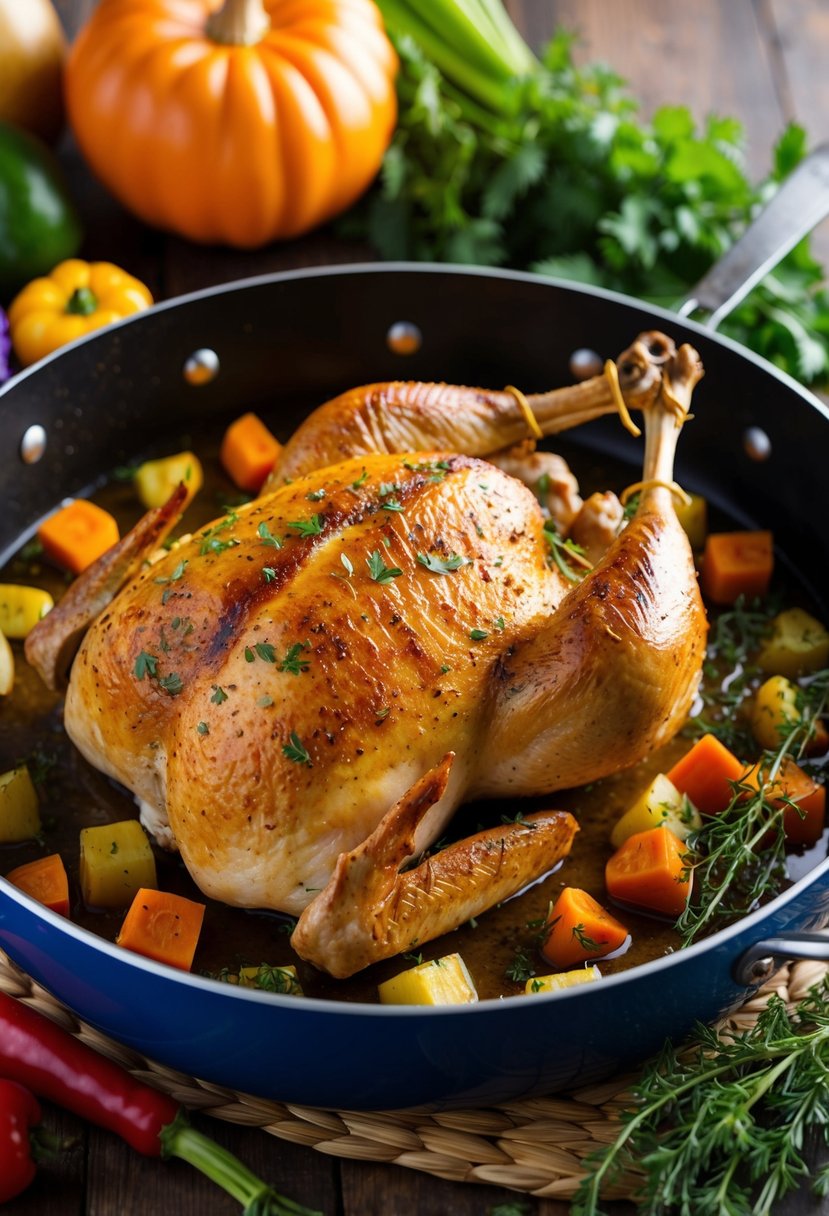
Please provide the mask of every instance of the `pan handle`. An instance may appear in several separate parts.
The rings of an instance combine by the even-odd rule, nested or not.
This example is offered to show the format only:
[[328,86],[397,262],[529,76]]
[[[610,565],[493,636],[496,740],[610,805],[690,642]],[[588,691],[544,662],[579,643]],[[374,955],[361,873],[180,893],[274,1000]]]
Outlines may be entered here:
[[752,946],[742,954],[735,965],[733,973],[736,982],[742,986],[756,986],[769,977],[778,967],[793,959],[802,959],[825,962],[829,962],[829,932],[793,932],[785,936],[767,939]]
[[699,309],[710,314],[702,323],[714,330],[759,281],[805,236],[829,213],[829,143],[823,143],[803,159],[781,185],[770,201],[739,239],[690,291],[678,310],[680,315],[687,316]]

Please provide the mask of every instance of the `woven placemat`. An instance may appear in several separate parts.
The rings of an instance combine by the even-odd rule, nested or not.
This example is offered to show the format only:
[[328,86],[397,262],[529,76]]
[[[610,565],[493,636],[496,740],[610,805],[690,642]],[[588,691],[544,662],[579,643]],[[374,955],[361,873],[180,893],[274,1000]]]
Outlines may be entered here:
[[[534,1098],[485,1109],[430,1113],[333,1111],[269,1101],[197,1080],[154,1062],[108,1038],[80,1020],[43,988],[22,972],[0,950],[0,990],[32,1006],[101,1053],[118,1062],[138,1078],[166,1092],[183,1105],[231,1122],[259,1128],[270,1134],[338,1157],[394,1164],[423,1171],[449,1181],[486,1183],[547,1198],[571,1199],[585,1173],[583,1161],[600,1146],[615,1139],[631,1075],[617,1077],[605,1083],[546,1098]],[[781,970],[744,1006],[718,1025],[722,1036],[750,1028],[773,992],[794,1005],[829,971],[827,963],[799,962]],[[619,1178],[605,1198],[628,1198],[636,1187],[635,1177]]]

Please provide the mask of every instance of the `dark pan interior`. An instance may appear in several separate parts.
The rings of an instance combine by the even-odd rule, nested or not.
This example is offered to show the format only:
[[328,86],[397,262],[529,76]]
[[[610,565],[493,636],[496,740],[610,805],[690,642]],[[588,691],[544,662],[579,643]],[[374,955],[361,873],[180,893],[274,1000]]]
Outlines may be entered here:
[[[585,346],[605,357],[618,355],[641,330],[657,327],[699,348],[707,374],[695,394],[694,417],[680,441],[677,479],[731,514],[743,526],[771,527],[787,561],[800,572],[808,593],[825,614],[829,606],[827,583],[826,459],[829,452],[829,415],[821,402],[767,365],[699,327],[625,299],[522,275],[441,268],[385,265],[302,272],[253,280],[170,302],[60,354],[12,382],[0,396],[3,443],[0,453],[0,561],[62,497],[82,492],[115,466],[133,458],[171,429],[195,431],[205,423],[255,408],[284,434],[311,407],[356,384],[391,379],[447,380],[496,387],[512,382],[528,392],[570,383],[570,353]],[[610,418],[579,429],[578,442],[637,466],[642,446]],[[194,387],[183,378],[184,363],[195,350],[207,347],[219,355],[220,373],[209,383]],[[416,324],[424,336],[420,351],[404,357],[390,350],[385,337],[391,325],[402,320]],[[49,442],[41,462],[26,466],[18,455],[21,437],[33,422],[45,426]],[[759,462],[746,454],[745,433],[760,426],[772,440],[769,459]]]

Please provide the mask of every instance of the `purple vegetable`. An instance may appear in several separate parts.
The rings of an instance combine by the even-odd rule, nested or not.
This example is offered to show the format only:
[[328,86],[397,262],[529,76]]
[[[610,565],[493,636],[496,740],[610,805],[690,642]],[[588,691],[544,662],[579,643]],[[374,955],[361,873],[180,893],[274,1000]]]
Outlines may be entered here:
[[0,307],[0,385],[12,376],[12,370],[10,364],[11,342],[8,319],[4,311]]

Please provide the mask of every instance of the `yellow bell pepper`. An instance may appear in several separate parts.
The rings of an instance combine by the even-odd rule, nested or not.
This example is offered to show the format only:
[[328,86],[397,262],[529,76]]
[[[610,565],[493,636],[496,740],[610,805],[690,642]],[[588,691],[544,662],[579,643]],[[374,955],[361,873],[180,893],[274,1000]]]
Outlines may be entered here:
[[15,297],[8,311],[12,342],[19,360],[25,366],[42,358],[63,345],[88,333],[148,307],[154,302],[146,286],[113,264],[105,262],[88,263],[79,259],[69,259],[56,266],[48,276],[34,279]]
[[5,696],[12,692],[15,674],[15,662],[13,652],[4,632],[0,629],[0,696]]

